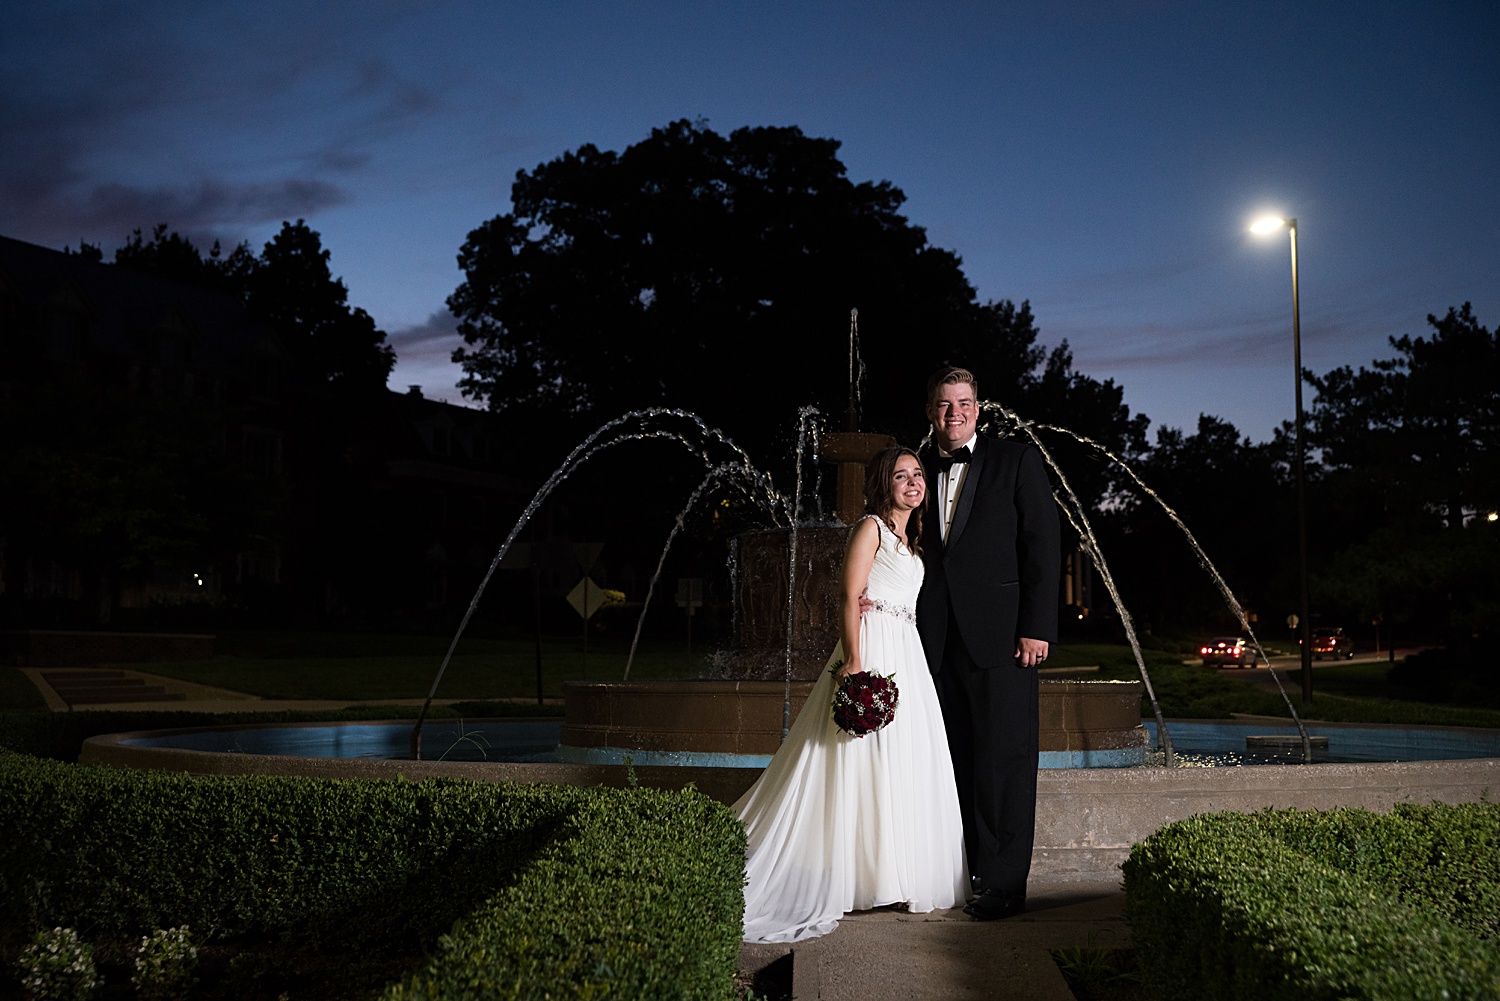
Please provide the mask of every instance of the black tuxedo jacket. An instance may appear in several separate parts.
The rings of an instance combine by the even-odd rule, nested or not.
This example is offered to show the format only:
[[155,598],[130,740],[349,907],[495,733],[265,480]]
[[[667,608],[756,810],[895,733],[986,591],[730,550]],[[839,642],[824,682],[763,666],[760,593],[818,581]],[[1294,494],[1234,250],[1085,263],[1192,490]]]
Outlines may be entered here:
[[917,604],[918,627],[930,668],[936,672],[942,663],[950,610],[969,653],[981,668],[1014,667],[1018,637],[1056,642],[1061,561],[1059,520],[1040,454],[1033,446],[977,436],[973,454],[946,544],[942,538],[936,446],[929,445],[921,455],[930,494],[924,510],[922,542],[925,576]]

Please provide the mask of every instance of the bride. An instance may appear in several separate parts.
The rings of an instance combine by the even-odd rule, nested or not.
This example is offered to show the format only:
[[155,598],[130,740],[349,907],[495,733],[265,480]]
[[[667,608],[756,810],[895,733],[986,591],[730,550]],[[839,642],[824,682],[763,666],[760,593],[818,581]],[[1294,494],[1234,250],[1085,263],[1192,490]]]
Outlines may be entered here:
[[[760,778],[733,807],[748,831],[744,939],[753,942],[793,942],[829,933],[844,913],[895,904],[915,913],[963,905],[968,885],[959,808],[940,708],[915,625],[914,607],[923,576],[920,542],[925,483],[920,462],[912,450],[893,446],[872,459],[865,486],[866,514],[850,533],[842,574],[841,640],[784,742]],[[863,737],[852,737],[833,723],[830,708],[839,680],[860,671],[893,677],[901,694],[894,718],[885,728]],[[861,593],[872,603],[861,617]]]

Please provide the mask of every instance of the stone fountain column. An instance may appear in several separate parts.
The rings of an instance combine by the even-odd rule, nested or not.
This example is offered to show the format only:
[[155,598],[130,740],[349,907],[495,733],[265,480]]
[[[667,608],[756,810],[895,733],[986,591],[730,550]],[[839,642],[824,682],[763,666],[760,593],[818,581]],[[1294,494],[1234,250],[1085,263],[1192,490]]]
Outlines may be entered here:
[[[887,435],[843,431],[823,436],[820,457],[836,467],[836,513],[840,526],[802,526],[796,529],[796,566],[791,639],[791,676],[794,681],[815,681],[839,638],[839,585],[848,527],[863,515],[865,468],[871,457],[896,441]],[[787,528],[744,533],[735,540],[733,557],[737,567],[735,590],[735,646],[719,659],[723,677],[738,680],[784,681],[787,669],[788,583],[791,579],[792,531]]]
[[850,526],[861,517],[864,511],[864,487],[867,465],[874,456],[883,449],[898,444],[890,435],[858,432],[836,432],[823,435],[820,445],[821,458],[837,468],[836,493],[836,512],[840,521]]

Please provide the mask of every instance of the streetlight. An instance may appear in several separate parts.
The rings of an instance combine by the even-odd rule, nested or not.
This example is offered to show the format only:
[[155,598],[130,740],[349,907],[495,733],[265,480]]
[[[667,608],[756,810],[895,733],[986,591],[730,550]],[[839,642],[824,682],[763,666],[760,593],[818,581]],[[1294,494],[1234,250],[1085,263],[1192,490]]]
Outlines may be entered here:
[[1257,219],[1249,228],[1256,235],[1268,235],[1284,227],[1288,229],[1290,235],[1295,393],[1295,471],[1300,597],[1300,616],[1301,638],[1300,646],[1303,699],[1310,702],[1312,695],[1312,653],[1306,536],[1302,385],[1301,372],[1299,297],[1297,254],[1297,219],[1268,216]]

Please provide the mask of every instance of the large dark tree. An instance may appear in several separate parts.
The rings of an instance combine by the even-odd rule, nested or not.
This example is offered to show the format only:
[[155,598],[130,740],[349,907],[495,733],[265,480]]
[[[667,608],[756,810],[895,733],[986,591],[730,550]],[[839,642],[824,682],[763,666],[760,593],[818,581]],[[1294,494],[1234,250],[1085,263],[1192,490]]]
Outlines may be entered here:
[[330,252],[322,247],[320,236],[299,219],[296,223],[284,223],[280,232],[267,243],[247,279],[247,302],[252,317],[266,321],[290,340],[292,347],[304,354],[313,370],[335,386],[365,389],[383,389],[395,361],[395,353],[366,310],[348,305],[348,290],[342,280],[333,276],[329,264]]
[[[1147,453],[1147,415],[1132,415],[1123,401],[1123,387],[1110,379],[1100,381],[1074,369],[1071,349],[1066,340],[1045,354],[1045,362],[1034,370],[1017,375],[1017,401],[1014,408],[1024,419],[1065,430],[1040,432],[1043,444],[1051,458],[1064,470],[1071,488],[1083,502],[1091,507],[1131,489],[1134,481],[1097,447],[1107,449],[1116,459],[1132,465]],[[1090,438],[1096,445],[1083,445],[1067,432]],[[1029,319],[1029,308],[1023,303],[1023,314]]]
[[843,428],[847,409],[849,310],[858,309],[861,355],[867,368],[861,425],[912,440],[923,434],[922,393],[927,372],[945,361],[968,363],[980,374],[986,393],[1015,403],[1020,384],[1042,361],[1028,309],[1008,302],[980,304],[954,253],[929,245],[924,232],[899,212],[905,196],[888,182],[851,182],[837,155],[838,141],[808,137],[796,128],[741,128],[724,137],[699,124],[679,120],[618,154],[586,145],[516,177],[510,210],[472,231],[459,254],[465,279],[449,300],[467,345],[454,354],[464,368],[463,391],[494,409],[525,415],[569,444],[597,424],[632,409],[654,405],[686,408],[729,431],[759,458],[785,440],[798,405],[816,404],[832,427]]
[[1322,468],[1309,506],[1334,512],[1325,532],[1337,538],[1335,552],[1315,584],[1360,617],[1380,615],[1419,632],[1445,630],[1451,640],[1500,625],[1495,565],[1500,562],[1496,525],[1486,519],[1500,504],[1500,347],[1495,333],[1481,326],[1467,303],[1440,318],[1430,314],[1431,336],[1391,338],[1397,357],[1374,361],[1369,369],[1344,367],[1308,379],[1317,391],[1311,411],[1311,446],[1320,450]]
[[1341,367],[1321,376],[1308,376],[1317,393],[1311,411],[1311,445],[1322,450],[1326,465],[1357,478],[1393,513],[1431,514],[1451,529],[1461,529],[1469,513],[1494,510],[1500,499],[1500,347],[1495,334],[1479,324],[1467,303],[1440,318],[1429,314],[1432,336],[1391,338],[1398,357],[1374,361],[1372,369]]
[[[114,254],[114,266],[221,294],[194,315],[219,317],[230,326],[242,325],[237,303],[254,319],[273,329],[295,358],[265,415],[242,393],[201,391],[143,391],[103,366],[45,366],[0,402],[0,480],[19,485],[0,499],[0,518],[23,543],[12,543],[12,554],[46,553],[85,569],[90,602],[105,617],[121,573],[137,575],[190,564],[226,566],[248,538],[296,533],[306,540],[297,554],[326,578],[373,579],[371,484],[379,481],[365,445],[378,430],[385,381],[395,356],[366,312],[348,305],[345,284],[332,276],[319,235],[301,222],[285,224],[257,258],[244,244],[224,254],[217,243],[205,257],[189,239],[160,224],[147,236],[138,230]],[[263,420],[286,431],[280,477],[254,476],[236,463],[242,426]],[[203,304],[187,290],[145,280],[152,303],[169,304],[181,297]],[[200,339],[221,336],[212,320],[193,332]],[[79,251],[84,260],[102,263],[103,255],[87,245]],[[156,359],[143,337],[137,345],[147,366]],[[25,569],[17,558],[7,574]]]
[[[1292,607],[1285,596],[1295,594],[1295,526],[1290,492],[1273,445],[1255,445],[1229,422],[1202,414],[1193,433],[1170,427],[1158,427],[1154,446],[1133,464],[1145,488],[1133,482],[1120,490],[1105,522],[1105,548],[1127,604],[1146,626],[1169,631],[1202,624],[1227,633],[1239,629],[1226,601],[1216,587],[1204,561],[1210,561],[1243,607],[1255,618],[1262,638],[1281,637],[1281,620]],[[1158,498],[1175,512],[1203,549],[1198,553],[1164,511]]]
[[[594,428],[631,410],[660,406],[687,409],[730,434],[784,489],[790,485],[792,438],[799,406],[815,405],[829,430],[844,430],[849,410],[850,312],[856,309],[863,378],[857,425],[915,445],[927,434],[923,395],[928,374],[942,364],[961,364],[977,373],[982,395],[1032,420],[1067,425],[1129,458],[1144,449],[1145,417],[1132,418],[1118,386],[1076,373],[1067,344],[1048,352],[1026,300],[980,302],[955,253],[936,246],[901,211],[906,196],[890,182],[852,181],[838,157],[838,141],[807,136],[797,128],[742,128],[722,136],[701,123],[677,121],[618,153],[586,145],[516,175],[509,210],[471,231],[458,256],[464,279],[448,301],[466,343],[453,356],[464,367],[463,392],[513,419],[518,432],[507,447],[530,476],[543,475]],[[556,527],[594,539],[635,540],[638,562],[650,566],[674,513],[696,484],[697,469],[659,461],[644,445],[606,454],[576,475],[548,512]],[[1111,490],[1111,468],[1095,451],[1041,431],[1086,505],[1097,506]],[[693,576],[723,572],[723,542],[738,528],[763,516],[734,506],[707,537],[672,551]],[[1000,433],[1020,434],[997,420]],[[833,477],[822,478],[826,501]],[[620,489],[635,481],[650,489]]]
[[248,278],[257,263],[247,244],[241,243],[226,255],[216,240],[206,256],[187,238],[170,229],[166,223],[159,223],[148,241],[137,228],[124,245],[115,250],[114,263],[118,266],[217,291],[226,292],[242,297],[246,294]]
[[257,257],[242,243],[225,255],[217,241],[205,257],[189,239],[159,223],[148,240],[136,229],[126,244],[115,251],[115,265],[242,297],[252,318],[272,326],[310,371],[334,387],[364,390],[383,388],[395,362],[394,352],[365,309],[348,305],[348,291],[342,279],[332,276],[329,251],[322,246],[320,235],[299,219],[295,224],[287,221]]

